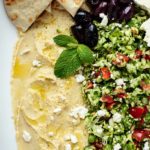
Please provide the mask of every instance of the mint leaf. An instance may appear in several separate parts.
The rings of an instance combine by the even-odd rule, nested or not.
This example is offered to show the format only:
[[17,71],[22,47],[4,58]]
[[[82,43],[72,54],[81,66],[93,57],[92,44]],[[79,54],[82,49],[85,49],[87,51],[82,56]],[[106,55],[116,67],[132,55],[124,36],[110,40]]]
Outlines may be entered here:
[[62,52],[55,65],[54,72],[55,75],[60,78],[65,78],[74,74],[77,69],[81,66],[81,63],[76,49],[68,49],[70,50],[65,50]]
[[79,44],[77,50],[77,52],[82,63],[84,64],[85,63],[92,64],[94,60],[93,52],[92,52],[90,48],[85,45],[81,44]]
[[55,43],[60,46],[66,47],[69,45],[67,44],[73,43],[74,44],[78,44],[77,40],[71,36],[63,35],[59,35],[53,38]]

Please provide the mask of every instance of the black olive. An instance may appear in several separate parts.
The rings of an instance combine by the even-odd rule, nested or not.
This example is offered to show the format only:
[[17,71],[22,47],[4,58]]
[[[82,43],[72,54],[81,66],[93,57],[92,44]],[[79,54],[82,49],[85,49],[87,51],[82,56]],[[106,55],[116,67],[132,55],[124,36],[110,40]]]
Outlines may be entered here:
[[127,6],[124,8],[123,7],[123,11],[122,9],[120,13],[119,20],[120,22],[125,21],[129,21],[133,16],[135,11],[135,7],[133,3],[131,3],[131,4]]
[[132,0],[120,0],[120,3],[127,4],[129,4],[134,1]]
[[103,2],[99,2],[101,3],[94,9],[92,13],[95,18],[96,19],[100,21],[101,19],[99,16],[100,12],[101,13],[107,14],[108,6],[108,2],[104,1],[101,1]]
[[71,30],[74,36],[78,41],[80,43],[84,43],[84,29],[82,25],[73,25],[71,28]]
[[101,0],[86,0],[86,1],[90,8],[94,8],[99,4]]
[[110,0],[108,10],[108,17],[110,21],[112,20],[114,20],[112,21],[117,20],[118,16],[119,8],[120,8],[119,4],[119,0]]
[[85,44],[92,48],[93,47],[97,45],[98,41],[98,33],[97,29],[95,25],[91,23],[90,23],[86,25],[85,28],[84,39],[85,37],[84,42]]
[[80,9],[76,14],[74,18],[74,19],[77,24],[84,24],[88,23],[92,21],[92,18],[90,13],[84,10],[82,10]]

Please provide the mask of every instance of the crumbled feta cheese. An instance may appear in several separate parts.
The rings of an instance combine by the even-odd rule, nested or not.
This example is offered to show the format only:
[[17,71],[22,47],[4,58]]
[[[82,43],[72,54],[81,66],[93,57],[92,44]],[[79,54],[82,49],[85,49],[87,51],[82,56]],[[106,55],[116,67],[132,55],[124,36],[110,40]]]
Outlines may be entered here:
[[85,79],[85,77],[81,74],[79,74],[75,76],[76,80],[78,83],[82,83]]
[[41,67],[41,62],[38,60],[33,60],[32,64],[34,68],[35,67]]
[[101,19],[102,17],[101,25],[103,26],[107,26],[108,22],[108,18],[107,15],[103,14],[105,13],[100,13],[99,15]]
[[88,111],[88,109],[82,106],[78,106],[80,107],[77,107],[71,110],[70,116],[75,118],[76,119],[81,118],[79,119],[84,119]]
[[98,110],[97,113],[98,116],[101,117],[105,116],[106,114],[106,110]]
[[28,132],[24,130],[23,133],[23,135],[22,136],[25,142],[30,142],[32,138],[29,132]]
[[64,140],[67,141],[71,140],[70,139],[70,134],[68,134],[64,136]]
[[149,28],[150,24],[150,18],[144,22],[141,26],[141,29],[146,30],[150,30]]
[[110,119],[109,120],[109,126],[112,127],[114,126],[114,122],[112,118]]
[[59,96],[60,100],[65,101],[66,99],[67,98],[63,95],[61,95]]
[[140,6],[142,8],[148,11],[150,15],[150,4],[149,0],[134,0],[136,4]]
[[150,143],[146,142],[144,144],[143,150],[150,150],[149,144]]
[[94,88],[98,85],[94,83],[93,86]]
[[54,133],[53,132],[49,132],[48,135],[50,137],[54,136]]
[[118,79],[115,81],[118,86],[123,86],[121,85],[125,86],[125,84],[124,79],[120,79],[122,78]]
[[112,78],[115,76],[111,73],[110,77],[111,75],[111,79]]
[[[148,45],[149,48],[150,46],[150,27],[149,29],[150,23],[150,19],[149,19],[143,23],[141,27],[141,29],[145,30],[146,34],[145,33],[144,41],[146,41]],[[150,3],[149,2],[149,4],[150,4]],[[149,7],[149,9],[150,9],[150,8]]]
[[92,71],[91,75],[93,75],[91,76],[95,75],[95,71]]
[[74,135],[70,135],[70,139],[73,144],[76,144],[78,141],[77,137]]
[[71,150],[72,149],[70,144],[66,144],[65,146],[65,150]]
[[108,128],[110,129],[111,127],[109,124]]
[[122,115],[118,113],[115,113],[113,116],[113,121],[119,123],[120,123],[122,119]]
[[75,135],[71,134],[68,134],[64,136],[64,140],[66,141],[70,141],[69,140],[74,144],[76,144],[78,141],[77,137]]
[[115,146],[114,144],[114,150],[120,150],[121,148],[121,146],[118,142]]
[[56,114],[60,114],[62,110],[60,107],[56,107],[58,108],[55,108],[53,112]]
[[101,128],[97,128],[96,131],[100,136],[103,132],[103,129]]

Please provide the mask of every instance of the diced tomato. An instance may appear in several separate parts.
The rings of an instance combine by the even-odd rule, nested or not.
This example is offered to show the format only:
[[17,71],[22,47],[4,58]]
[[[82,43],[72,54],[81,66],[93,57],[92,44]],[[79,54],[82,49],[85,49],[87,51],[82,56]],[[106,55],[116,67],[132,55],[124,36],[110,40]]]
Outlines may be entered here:
[[150,84],[146,84],[143,80],[141,83],[141,85],[142,89],[146,91],[149,91],[150,89]]
[[132,138],[139,142],[141,142],[145,137],[145,132],[142,130],[135,130],[132,135]]
[[127,62],[131,59],[129,57],[123,54],[118,53],[117,56],[117,57],[119,60],[123,60],[123,61]]
[[147,55],[147,54],[143,57],[147,60],[150,61],[150,55]]
[[99,71],[95,72],[94,76],[97,78],[101,73],[102,72]]
[[118,52],[116,60],[113,60],[112,62],[114,65],[121,66],[125,63],[128,63],[130,59],[129,57],[123,54],[119,53]]
[[112,110],[113,106],[117,103],[115,101],[111,103],[106,103],[106,108],[110,110],[111,108]]
[[131,107],[129,110],[129,112],[132,116],[134,118],[140,118],[144,115],[145,111],[145,108],[143,107]]
[[113,103],[114,102],[113,97],[112,97],[108,95],[104,95],[106,96],[102,96],[101,101],[104,102],[109,103]]
[[145,105],[144,109],[143,116],[139,121],[138,127],[141,128],[144,123],[144,118],[143,118],[146,114],[148,111],[147,107]]
[[92,89],[93,87],[93,83],[91,82],[89,82],[87,86],[87,89]]
[[144,116],[147,112],[148,114],[148,109],[146,105],[144,108]]
[[136,57],[137,59],[142,57],[143,53],[142,50],[135,50]]
[[144,130],[145,134],[145,138],[150,138],[150,130]]
[[150,84],[146,84],[143,86],[143,90],[148,91],[150,90]]
[[110,79],[111,75],[110,71],[107,67],[103,67],[102,69],[101,67],[102,77],[102,78],[108,80],[106,79]]
[[143,141],[144,138],[150,138],[150,131],[148,130],[141,129],[138,129],[134,130],[134,131],[132,135],[132,138],[139,142]]
[[121,93],[117,94],[117,97],[120,98],[126,98],[127,96],[127,94],[125,93]]

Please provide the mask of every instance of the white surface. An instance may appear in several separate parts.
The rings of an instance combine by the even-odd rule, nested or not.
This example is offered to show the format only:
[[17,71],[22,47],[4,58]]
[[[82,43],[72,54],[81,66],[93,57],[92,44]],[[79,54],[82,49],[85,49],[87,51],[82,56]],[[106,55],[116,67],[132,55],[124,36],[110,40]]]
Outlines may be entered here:
[[9,21],[6,15],[3,5],[3,0],[0,0],[0,150],[17,150],[16,146],[15,135],[14,127],[12,117],[11,101],[10,90],[10,74],[11,66],[12,54],[13,48],[15,44],[17,36],[15,28],[12,25]]

